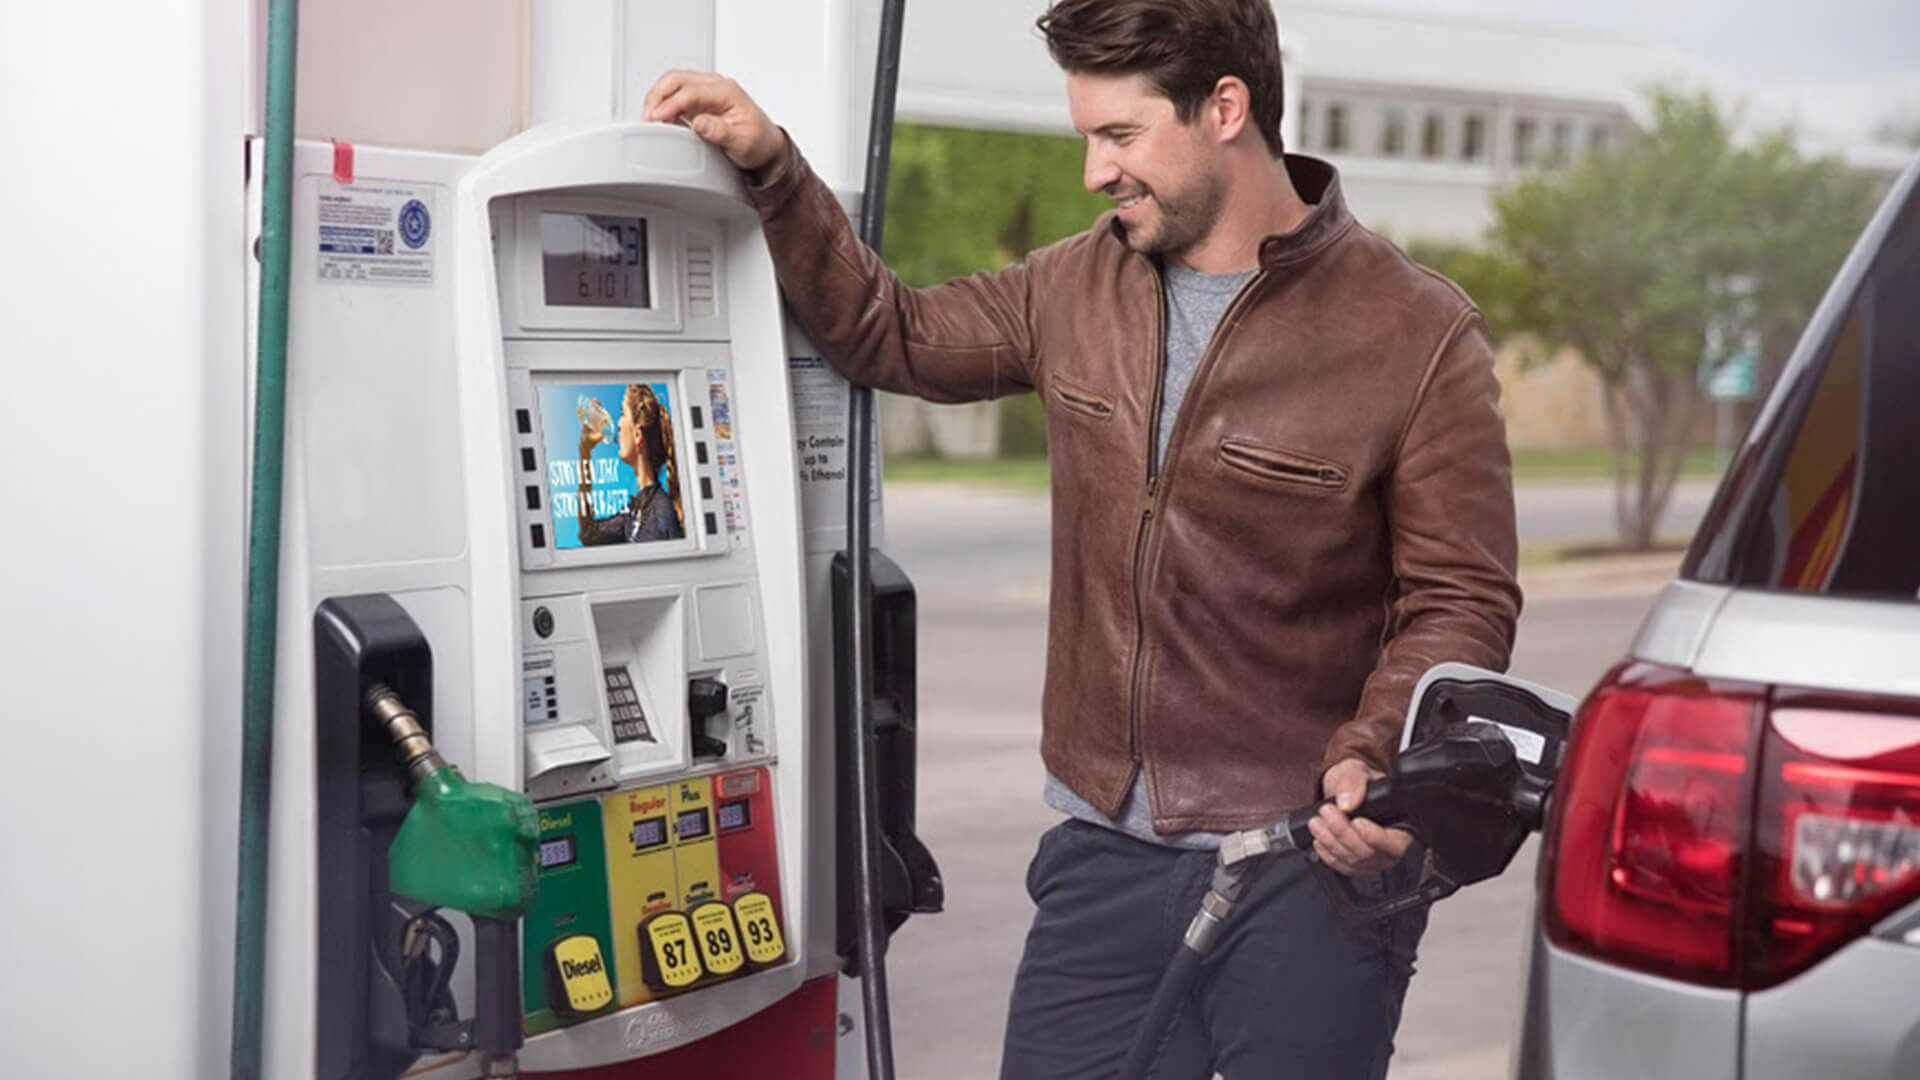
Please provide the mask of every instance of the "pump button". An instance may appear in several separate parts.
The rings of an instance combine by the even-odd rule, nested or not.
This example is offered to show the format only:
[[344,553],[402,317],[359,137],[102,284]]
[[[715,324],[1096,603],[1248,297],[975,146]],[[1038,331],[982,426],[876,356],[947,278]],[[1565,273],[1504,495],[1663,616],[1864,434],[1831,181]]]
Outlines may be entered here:
[[730,975],[739,970],[745,962],[732,908],[718,900],[695,906],[690,915],[695,941],[705,968],[709,974],[720,977]]
[[[544,606],[540,606],[534,611],[532,619],[533,629],[538,636],[543,639],[550,637],[555,628],[555,620],[550,610]],[[551,676],[547,680],[551,684]],[[548,693],[552,693],[550,685]]]
[[549,947],[546,953],[546,976],[549,1004],[562,1019],[573,1020],[590,1015],[610,1005],[614,999],[612,983],[598,940],[592,935],[578,934],[563,938]]
[[758,967],[776,964],[784,958],[786,950],[770,898],[764,893],[750,892],[733,900],[734,912],[739,924],[748,958]]
[[638,930],[641,944],[643,983],[657,991],[680,989],[698,981],[704,973],[687,916],[677,911],[660,912],[642,922]]

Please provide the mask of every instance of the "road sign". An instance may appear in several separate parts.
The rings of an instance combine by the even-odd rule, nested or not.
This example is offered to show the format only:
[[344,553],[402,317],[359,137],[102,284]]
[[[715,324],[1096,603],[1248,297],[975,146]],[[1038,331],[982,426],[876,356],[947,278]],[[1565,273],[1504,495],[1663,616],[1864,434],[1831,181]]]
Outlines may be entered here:
[[1716,400],[1729,401],[1743,401],[1752,399],[1757,393],[1757,356],[1754,350],[1742,349],[1714,368],[1708,383],[1708,394]]

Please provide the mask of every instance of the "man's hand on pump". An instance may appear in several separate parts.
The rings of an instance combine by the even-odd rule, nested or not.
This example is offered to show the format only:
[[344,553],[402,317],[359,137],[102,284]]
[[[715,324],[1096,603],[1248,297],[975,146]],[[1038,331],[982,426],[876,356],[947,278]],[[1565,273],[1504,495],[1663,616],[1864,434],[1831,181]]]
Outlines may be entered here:
[[704,140],[721,150],[736,167],[750,172],[771,162],[784,145],[784,134],[736,81],[713,73],[673,70],[662,75],[644,97],[644,121],[685,124]]
[[1308,828],[1315,840],[1314,850],[1320,859],[1337,872],[1347,876],[1379,874],[1391,868],[1404,856],[1413,839],[1405,830],[1384,828],[1364,818],[1351,818],[1347,815],[1363,801],[1368,783],[1384,774],[1357,758],[1347,758],[1330,767],[1323,776],[1323,792],[1333,803],[1323,806]]

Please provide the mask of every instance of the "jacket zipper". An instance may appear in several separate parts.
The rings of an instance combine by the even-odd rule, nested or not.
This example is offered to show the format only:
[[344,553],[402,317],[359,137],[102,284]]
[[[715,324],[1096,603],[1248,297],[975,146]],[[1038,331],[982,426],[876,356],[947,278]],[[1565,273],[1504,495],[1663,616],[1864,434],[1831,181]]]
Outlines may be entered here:
[[[1144,620],[1141,578],[1153,537],[1152,524],[1161,490],[1158,448],[1158,435],[1166,375],[1165,311],[1166,303],[1164,282],[1156,268],[1154,275],[1156,295],[1155,376],[1150,408],[1144,494],[1136,537],[1131,580],[1135,626],[1135,640],[1131,667],[1128,722],[1129,750],[1132,766],[1127,783],[1130,788],[1143,761],[1140,734],[1144,672]],[[1178,410],[1163,462],[1172,462],[1191,402],[1216,354],[1222,331],[1267,272],[1263,266],[1241,287],[1219,319]]]

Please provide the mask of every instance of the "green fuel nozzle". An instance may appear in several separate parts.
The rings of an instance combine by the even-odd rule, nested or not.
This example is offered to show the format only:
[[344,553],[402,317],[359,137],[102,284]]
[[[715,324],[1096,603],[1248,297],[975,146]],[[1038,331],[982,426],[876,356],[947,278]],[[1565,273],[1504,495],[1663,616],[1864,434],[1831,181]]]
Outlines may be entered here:
[[464,912],[472,919],[477,955],[474,1017],[466,1023],[419,1026],[409,1010],[415,1043],[439,1049],[478,1049],[485,1078],[518,1077],[517,1052],[523,1041],[519,1009],[518,920],[530,910],[536,897],[538,822],[529,797],[492,784],[469,782],[434,749],[418,717],[392,689],[377,683],[368,689],[363,701],[389,737],[412,784],[412,804],[388,851],[390,892],[422,904]]
[[536,893],[537,816],[527,796],[493,784],[468,781],[434,749],[416,715],[392,689],[377,683],[366,692],[367,706],[390,738],[413,786],[413,803],[389,850],[390,888],[395,893],[420,903],[493,919],[517,919],[531,909]]

